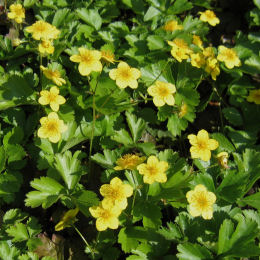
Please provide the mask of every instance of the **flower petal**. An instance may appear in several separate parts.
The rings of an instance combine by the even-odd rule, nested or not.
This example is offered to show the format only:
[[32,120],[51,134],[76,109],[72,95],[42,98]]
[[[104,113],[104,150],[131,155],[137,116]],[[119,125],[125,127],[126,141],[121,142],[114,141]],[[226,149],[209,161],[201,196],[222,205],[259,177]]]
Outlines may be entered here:
[[219,145],[218,141],[217,141],[213,139],[209,139],[207,145],[207,146],[209,150],[213,150],[217,149]]

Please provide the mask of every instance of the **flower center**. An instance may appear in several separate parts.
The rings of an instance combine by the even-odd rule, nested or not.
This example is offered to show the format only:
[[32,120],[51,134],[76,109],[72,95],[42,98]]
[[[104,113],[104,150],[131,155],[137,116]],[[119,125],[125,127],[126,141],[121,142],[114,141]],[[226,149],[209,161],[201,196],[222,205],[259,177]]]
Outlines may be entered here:
[[157,173],[157,168],[153,166],[148,166],[147,169],[150,175],[156,175]]
[[22,16],[23,14],[23,10],[19,8],[16,8],[14,11],[15,15],[18,16]]
[[208,203],[206,198],[204,194],[200,193],[198,197],[197,198],[197,204],[200,205],[198,206],[202,208],[207,207]]
[[203,141],[199,141],[198,144],[199,149],[203,149],[202,150],[207,148],[207,143]]
[[104,219],[109,219],[111,216],[111,212],[110,214],[109,210],[104,209],[102,212],[100,217]]
[[45,32],[46,30],[46,28],[45,24],[38,24],[36,28],[35,29],[36,31],[41,32]]
[[93,59],[92,55],[88,54],[83,54],[85,55],[81,55],[81,58],[82,62],[86,63],[90,63],[94,60]]
[[47,128],[49,132],[58,132],[57,125],[57,123],[55,122],[49,122],[48,121],[47,125],[46,129]]
[[161,86],[158,90],[158,92],[161,97],[165,97],[169,95],[170,94],[168,88],[167,88],[163,86]]
[[228,60],[234,60],[235,56],[233,52],[230,50],[226,52],[226,56]]
[[131,76],[129,69],[123,69],[121,70],[120,71],[120,75],[124,80],[128,80]]

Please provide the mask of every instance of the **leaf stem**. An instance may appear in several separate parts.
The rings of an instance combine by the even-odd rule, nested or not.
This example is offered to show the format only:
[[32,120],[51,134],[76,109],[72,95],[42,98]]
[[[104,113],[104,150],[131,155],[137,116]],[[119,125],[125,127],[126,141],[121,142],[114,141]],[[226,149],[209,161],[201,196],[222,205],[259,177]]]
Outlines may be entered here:
[[94,257],[94,253],[92,249],[89,244],[81,233],[75,225],[72,225],[73,227],[82,239],[86,245],[89,250],[90,250],[92,257]]

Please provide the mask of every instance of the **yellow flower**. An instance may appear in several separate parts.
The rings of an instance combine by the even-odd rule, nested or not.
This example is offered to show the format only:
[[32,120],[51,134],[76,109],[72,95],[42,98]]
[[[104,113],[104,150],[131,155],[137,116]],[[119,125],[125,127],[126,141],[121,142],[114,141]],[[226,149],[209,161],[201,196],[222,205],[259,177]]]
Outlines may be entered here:
[[76,219],[76,215],[78,214],[79,210],[78,208],[74,208],[76,209],[72,209],[66,212],[59,223],[58,222],[56,226],[55,227],[55,231],[60,231],[66,228],[66,227],[70,227],[71,225],[75,223]]
[[220,73],[219,65],[217,59],[213,58],[208,58],[206,62],[206,64],[205,71],[210,74],[213,80],[216,80],[216,78]]
[[113,229],[117,229],[119,225],[119,221],[118,218],[121,213],[121,208],[112,204],[113,203],[106,203],[103,201],[102,201],[99,206],[94,206],[89,208],[89,210],[91,214],[94,218],[97,218],[96,223],[96,227],[98,231],[103,231],[107,229],[108,228]]
[[150,86],[147,91],[149,95],[153,96],[153,103],[158,107],[165,105],[165,103],[171,106],[172,106],[175,104],[175,100],[173,95],[176,91],[175,85],[169,83],[158,81],[157,82],[156,80],[155,85]]
[[109,50],[101,50],[101,58],[104,60],[109,63],[113,63],[113,65],[115,61],[115,57],[113,52]]
[[41,126],[38,130],[38,137],[43,138],[48,138],[50,142],[56,143],[60,140],[61,136],[61,133],[67,130],[67,126],[65,125],[64,124],[63,120],[59,120],[59,118],[57,114],[55,112],[51,112],[47,117],[42,117],[40,120]]
[[34,24],[30,26],[25,29],[27,32],[32,33],[32,37],[36,40],[48,40],[57,39],[60,33],[60,31],[54,26],[44,21],[41,20],[34,23]]
[[205,57],[206,58],[215,58],[215,55],[213,47],[208,47],[204,49],[203,50],[203,54]]
[[165,25],[164,24],[163,28],[165,31],[169,31],[172,32],[176,30],[180,30],[184,28],[183,27],[182,25],[178,25],[178,22],[174,20],[169,20],[171,21],[167,21]]
[[105,184],[101,186],[100,191],[101,195],[105,198],[103,200],[105,204],[109,203],[119,207],[124,210],[127,206],[127,197],[128,197],[132,196],[133,192],[133,190],[132,186],[128,184],[124,184],[117,176],[110,181],[110,184]]
[[45,55],[52,54],[54,52],[54,48],[52,44],[52,41],[48,40],[42,40],[40,44],[38,45],[38,49],[41,54]]
[[228,163],[228,153],[226,152],[221,152],[217,154],[217,159],[220,166],[226,169],[230,168],[229,167],[227,163]]
[[230,69],[234,68],[236,66],[241,66],[241,62],[237,55],[237,54],[234,49],[230,48],[226,48],[226,47],[221,45],[218,49],[219,51],[219,53],[217,57],[218,60],[224,62],[226,67]]
[[150,156],[147,161],[147,164],[140,164],[138,167],[137,165],[137,169],[141,175],[145,175],[144,176],[143,180],[145,184],[146,183],[151,184],[155,182],[165,183],[167,181],[167,177],[165,173],[168,168],[168,163],[165,161],[160,161],[154,156]]
[[192,53],[191,49],[189,48],[186,42],[182,39],[177,38],[172,41],[168,41],[168,43],[171,47],[172,45],[171,54],[172,56],[180,62],[182,62],[182,60],[188,59],[190,54]]
[[205,59],[202,53],[194,53],[190,55],[191,61],[191,65],[195,67],[200,68],[206,63]]
[[209,136],[207,131],[205,130],[200,130],[197,135],[197,136],[193,134],[188,135],[188,138],[191,145],[192,145],[190,149],[192,159],[193,158],[199,158],[204,161],[209,161],[211,157],[211,150],[213,150],[217,149],[219,145],[217,141],[213,139],[209,139]]
[[204,185],[200,184],[195,186],[195,189],[188,192],[187,191],[186,197],[189,203],[189,213],[194,217],[200,216],[201,214],[204,219],[211,219],[213,216],[213,205],[216,201],[216,197],[214,193],[207,191],[206,187]]
[[59,90],[56,86],[52,86],[54,87],[51,87],[50,91],[44,90],[40,92],[41,97],[39,98],[38,102],[42,105],[47,105],[49,104],[52,110],[56,112],[59,110],[59,105],[64,104],[66,101],[64,97],[59,95]]
[[253,102],[258,105],[260,104],[260,89],[256,90],[250,90],[249,95],[247,98],[248,103],[249,102]]
[[193,42],[192,43],[197,46],[201,49],[203,49],[203,43],[200,37],[196,35],[193,35]]
[[8,12],[8,18],[13,19],[14,19],[16,23],[22,23],[22,22],[25,17],[25,10],[22,6],[21,4],[12,4],[10,7],[11,12]]
[[102,70],[102,65],[100,61],[101,57],[101,52],[96,50],[89,50],[85,48],[81,47],[79,49],[78,47],[79,53],[80,54],[73,55],[70,57],[70,61],[79,63],[78,69],[81,75],[84,76],[88,76],[92,71],[97,72],[101,72]]
[[220,21],[216,16],[214,12],[209,10],[204,11],[206,12],[199,12],[200,16],[200,20],[204,22],[208,22],[210,25],[215,26],[220,23]]
[[42,70],[45,77],[53,81],[57,86],[61,86],[61,85],[66,83],[66,82],[62,77],[61,79],[61,75],[59,71],[57,70],[55,70],[49,69],[41,65],[40,68]]
[[183,103],[180,109],[179,114],[179,118],[180,118],[184,117],[187,113],[188,111],[188,107],[186,103]]
[[136,169],[137,165],[138,165],[145,161],[146,158],[144,157],[140,157],[136,155],[132,154],[127,154],[117,160],[116,162],[117,166],[113,168],[115,169],[113,170],[125,170],[127,169],[132,170]]
[[131,68],[128,64],[124,62],[120,62],[118,65],[117,69],[112,69],[109,73],[110,78],[114,80],[116,80],[116,85],[120,88],[125,88],[128,86],[133,89],[135,89],[139,86],[138,85],[137,79],[141,77],[141,74],[139,70],[135,68]]

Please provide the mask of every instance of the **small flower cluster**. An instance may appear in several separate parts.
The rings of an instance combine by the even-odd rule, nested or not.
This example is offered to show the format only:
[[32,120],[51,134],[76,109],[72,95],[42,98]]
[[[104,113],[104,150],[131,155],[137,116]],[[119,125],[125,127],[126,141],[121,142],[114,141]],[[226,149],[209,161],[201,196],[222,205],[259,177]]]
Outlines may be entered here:
[[[42,90],[40,93],[40,97],[38,101],[41,105],[50,105],[50,107],[54,112],[49,113],[47,117],[42,117],[40,120],[41,126],[38,131],[38,137],[43,138],[48,138],[50,142],[57,143],[61,138],[61,133],[67,130],[67,126],[64,124],[63,120],[60,120],[57,113],[55,113],[59,111],[59,107],[66,102],[65,98],[59,94],[59,90],[57,86],[51,86],[50,90]],[[56,85],[60,86],[66,82],[61,76],[59,70],[53,68],[52,64],[47,68],[43,66],[40,67],[45,77],[53,81]]]
[[39,51],[41,55],[46,56],[53,53],[54,51],[53,40],[57,39],[60,33],[60,31],[54,26],[44,21],[40,20],[25,29],[27,32],[32,34],[33,39],[40,41],[41,41],[38,45],[38,51]]
[[117,176],[110,181],[110,184],[105,184],[101,186],[100,191],[101,194],[104,198],[98,206],[94,206],[89,208],[89,210],[92,216],[97,219],[96,222],[96,227],[98,231],[103,231],[108,228],[113,229],[117,229],[119,225],[118,217],[127,206],[127,198],[133,195],[133,190],[132,186],[128,184],[124,184]]
[[10,6],[10,12],[8,12],[8,15],[7,15],[9,19],[15,20],[16,23],[20,24],[22,23],[24,18],[25,18],[25,10],[21,4],[13,4],[11,5]]

